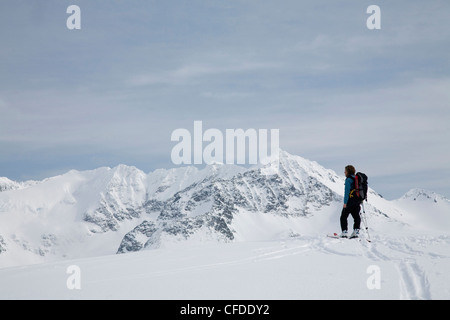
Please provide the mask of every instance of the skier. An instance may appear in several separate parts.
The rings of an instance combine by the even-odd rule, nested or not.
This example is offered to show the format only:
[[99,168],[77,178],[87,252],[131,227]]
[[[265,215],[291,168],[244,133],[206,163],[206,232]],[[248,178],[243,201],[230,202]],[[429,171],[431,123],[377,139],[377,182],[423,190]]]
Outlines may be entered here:
[[361,220],[360,215],[360,201],[356,200],[355,189],[355,175],[356,171],[353,165],[349,165],[345,167],[345,177],[346,175],[345,185],[344,204],[340,219],[341,228],[342,232],[340,236],[342,238],[348,238],[348,234],[347,227],[348,223],[347,220],[349,215],[351,214],[354,220],[353,231],[349,238],[355,238],[359,237],[359,233]]

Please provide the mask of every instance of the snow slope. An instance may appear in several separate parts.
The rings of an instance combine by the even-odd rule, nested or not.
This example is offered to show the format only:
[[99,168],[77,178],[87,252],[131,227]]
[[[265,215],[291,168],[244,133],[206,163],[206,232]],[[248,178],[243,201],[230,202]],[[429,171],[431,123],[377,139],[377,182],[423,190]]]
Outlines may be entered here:
[[[133,253],[50,263],[41,265],[10,268],[0,270],[0,299],[218,299],[439,299],[450,299],[448,271],[450,266],[449,237],[418,237],[378,238],[373,242],[333,239],[324,237],[292,236],[284,239],[269,241],[250,241],[221,244],[217,243],[185,244],[171,248],[148,250]],[[69,290],[66,283],[72,275],[65,273],[72,264],[80,268],[80,290]],[[380,287],[374,286],[378,280],[373,278],[374,270],[378,273]]]

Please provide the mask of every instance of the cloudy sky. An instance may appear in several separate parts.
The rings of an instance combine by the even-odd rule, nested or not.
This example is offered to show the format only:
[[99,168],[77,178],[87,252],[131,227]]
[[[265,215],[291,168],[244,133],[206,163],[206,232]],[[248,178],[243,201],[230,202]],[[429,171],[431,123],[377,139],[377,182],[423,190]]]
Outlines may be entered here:
[[[193,130],[193,120],[202,120],[204,128],[247,128],[280,129],[280,147],[289,152],[313,160],[341,174],[345,165],[351,163],[369,175],[371,186],[388,199],[397,198],[413,187],[429,188],[450,198],[450,1],[421,1],[373,1],[225,0],[104,1],[96,0],[1,0],[0,5],[0,175],[16,180],[40,179],[74,169],[82,170],[125,163],[148,172],[161,167],[174,167],[169,156],[175,143],[170,141],[171,132],[179,127]],[[66,8],[74,3],[81,7],[81,30],[68,30]],[[381,30],[368,30],[366,9],[372,3],[381,7]]]

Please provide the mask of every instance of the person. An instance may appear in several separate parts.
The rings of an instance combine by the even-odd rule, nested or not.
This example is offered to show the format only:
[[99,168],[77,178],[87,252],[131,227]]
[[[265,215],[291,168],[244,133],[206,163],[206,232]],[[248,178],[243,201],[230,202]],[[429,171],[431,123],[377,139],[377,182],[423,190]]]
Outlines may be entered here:
[[345,167],[345,175],[346,177],[345,184],[344,203],[342,212],[340,217],[340,221],[342,233],[341,233],[340,237],[344,238],[348,238],[348,216],[351,214],[354,220],[353,232],[349,238],[355,238],[359,237],[360,225],[361,221],[360,212],[360,202],[356,199],[355,190],[355,175],[356,171],[354,166],[349,165]]

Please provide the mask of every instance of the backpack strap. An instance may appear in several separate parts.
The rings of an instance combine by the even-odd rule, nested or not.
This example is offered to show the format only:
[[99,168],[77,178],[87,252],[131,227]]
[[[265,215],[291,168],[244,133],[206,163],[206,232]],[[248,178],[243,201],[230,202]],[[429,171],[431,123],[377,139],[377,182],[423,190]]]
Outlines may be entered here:
[[356,195],[359,199],[360,196],[359,187],[359,179],[358,175],[355,175],[355,180],[354,178],[355,185]]

